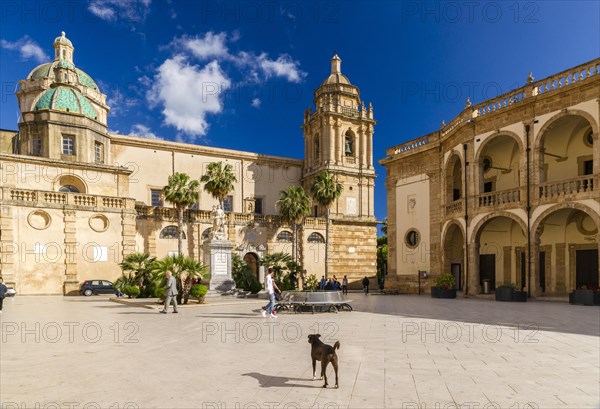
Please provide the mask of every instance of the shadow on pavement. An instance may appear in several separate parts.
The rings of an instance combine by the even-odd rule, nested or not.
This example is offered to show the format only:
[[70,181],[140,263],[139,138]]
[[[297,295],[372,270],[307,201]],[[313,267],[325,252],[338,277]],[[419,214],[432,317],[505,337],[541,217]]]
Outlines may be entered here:
[[243,376],[249,376],[255,379],[259,382],[259,387],[288,387],[292,386],[296,387],[313,388],[322,388],[322,380],[315,380],[315,382],[319,382],[318,385],[313,386],[305,385],[294,383],[287,383],[290,381],[312,381],[312,379],[300,378],[294,378],[274,376],[261,374],[256,372],[247,373],[241,375]]

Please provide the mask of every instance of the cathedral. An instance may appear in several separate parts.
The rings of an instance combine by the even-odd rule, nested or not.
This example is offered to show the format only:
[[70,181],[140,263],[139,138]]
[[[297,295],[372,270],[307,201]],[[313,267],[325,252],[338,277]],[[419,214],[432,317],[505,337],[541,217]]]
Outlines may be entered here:
[[[132,252],[145,252],[159,258],[176,253],[178,232],[175,209],[164,200],[163,188],[170,174],[181,171],[199,180],[209,163],[222,162],[233,166],[238,181],[224,203],[227,239],[235,245],[233,252],[245,260],[260,280],[260,261],[264,256],[277,252],[292,253],[291,227],[282,222],[275,206],[281,192],[293,185],[302,185],[308,192],[315,174],[327,169],[343,187],[342,194],[331,207],[329,266],[329,275],[347,276],[357,287],[362,277],[376,274],[376,220],[374,213],[373,131],[375,123],[372,105],[364,106],[358,89],[341,71],[341,60],[336,54],[331,61],[331,72],[314,93],[314,109],[306,109],[303,120],[304,160],[116,134],[108,131],[109,105],[93,77],[74,64],[74,45],[63,33],[53,43],[54,61],[36,67],[22,80],[16,93],[21,114],[17,130],[0,130],[0,271],[5,283],[21,294],[76,294],[82,281],[93,279],[114,280],[121,275],[119,263]],[[325,268],[326,209],[315,206],[298,230],[299,260],[308,273],[321,277]],[[184,253],[203,261],[203,244],[210,236],[212,224],[211,208],[218,203],[207,192],[201,191],[199,202],[184,212]]]
[[486,281],[491,290],[502,285],[511,285],[533,297],[563,297],[574,289],[597,289],[599,284],[600,168],[600,59],[596,59],[537,81],[530,74],[523,87],[477,104],[467,99],[465,108],[459,115],[436,131],[387,149],[385,157],[380,162],[386,169],[389,248],[386,287],[395,287],[404,292],[428,292],[437,276],[447,272],[455,276],[455,289],[468,296],[483,293]]

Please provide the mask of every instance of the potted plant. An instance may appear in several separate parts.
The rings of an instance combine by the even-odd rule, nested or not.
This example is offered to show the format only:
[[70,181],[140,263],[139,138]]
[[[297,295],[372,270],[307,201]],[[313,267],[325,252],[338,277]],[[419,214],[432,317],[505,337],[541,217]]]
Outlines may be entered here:
[[514,292],[514,296],[513,301],[518,302],[525,302],[527,301],[527,297],[528,295],[526,291],[519,291],[515,290]]
[[586,285],[582,285],[579,289],[577,289],[570,293],[569,300],[570,304],[579,305],[590,306],[594,305],[594,290],[588,289]]
[[190,290],[190,294],[192,297],[197,299],[199,304],[203,304],[205,299],[205,295],[207,294],[208,290],[207,286],[200,284],[196,284],[192,286]]
[[495,300],[503,302],[510,302],[514,301],[514,298],[516,286],[515,284],[504,284],[499,286],[495,290]]
[[434,282],[434,285],[431,289],[431,298],[440,298],[451,299],[456,298],[456,289],[454,288],[456,281],[455,277],[449,273],[444,273],[437,277]]

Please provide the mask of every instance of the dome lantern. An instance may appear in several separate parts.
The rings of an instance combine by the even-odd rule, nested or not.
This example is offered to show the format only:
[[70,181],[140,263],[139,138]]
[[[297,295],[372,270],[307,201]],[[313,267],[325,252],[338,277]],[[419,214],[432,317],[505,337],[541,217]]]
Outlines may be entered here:
[[64,31],[62,31],[60,36],[55,39],[53,45],[55,52],[55,61],[60,60],[65,60],[69,62],[69,63],[73,63],[73,56],[74,48],[70,40],[66,36]]

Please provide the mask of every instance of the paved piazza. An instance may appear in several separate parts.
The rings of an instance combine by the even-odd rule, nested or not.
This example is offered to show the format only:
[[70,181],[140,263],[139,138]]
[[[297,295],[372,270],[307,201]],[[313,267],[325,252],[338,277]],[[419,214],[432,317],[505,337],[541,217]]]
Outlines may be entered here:
[[[262,300],[234,300],[230,303],[182,308],[179,314],[158,315],[157,310],[113,303],[106,298],[23,296],[7,299],[2,316],[1,385],[2,408],[290,408],[598,408],[600,399],[600,310],[595,307],[574,306],[556,302],[503,303],[473,299],[435,300],[425,296],[368,296],[350,293],[356,311],[333,314],[282,314],[276,319],[263,318],[257,313]],[[308,334],[318,331],[328,344],[340,340],[340,389],[323,389],[321,380],[312,380]],[[334,371],[329,367],[331,384]]]

